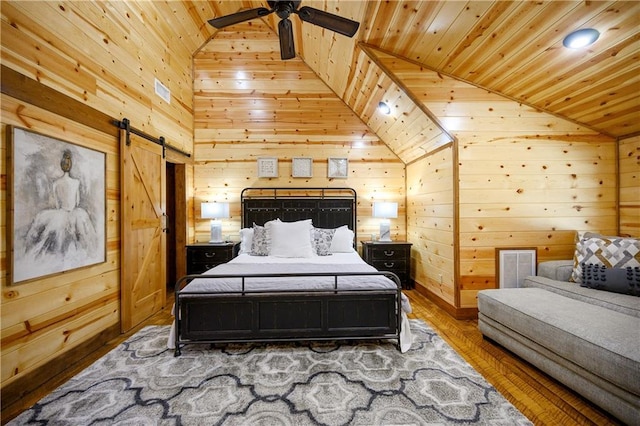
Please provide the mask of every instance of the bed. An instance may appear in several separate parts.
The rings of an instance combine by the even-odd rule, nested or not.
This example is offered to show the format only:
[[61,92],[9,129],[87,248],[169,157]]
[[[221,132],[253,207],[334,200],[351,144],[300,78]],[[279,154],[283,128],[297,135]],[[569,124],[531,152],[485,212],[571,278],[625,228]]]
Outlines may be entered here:
[[363,339],[394,339],[402,352],[411,346],[411,338],[406,315],[411,309],[398,277],[394,273],[377,271],[362,260],[355,249],[357,194],[352,188],[246,188],[241,195],[242,223],[240,253],[236,258],[201,274],[182,277],[175,287],[175,318],[169,343],[179,357],[183,346],[192,343],[215,343]]

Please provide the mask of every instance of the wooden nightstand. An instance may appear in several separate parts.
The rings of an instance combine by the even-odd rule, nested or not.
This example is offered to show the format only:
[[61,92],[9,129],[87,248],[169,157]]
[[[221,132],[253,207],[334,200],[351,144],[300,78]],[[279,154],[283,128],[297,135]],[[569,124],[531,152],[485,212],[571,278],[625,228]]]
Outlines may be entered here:
[[410,254],[412,243],[398,241],[384,242],[378,242],[362,241],[363,251],[363,257],[364,261],[381,271],[387,271],[395,273],[400,278],[403,288],[409,289],[414,286],[410,278],[410,263],[411,259]]
[[207,243],[201,243],[191,244],[186,246],[187,254],[187,274],[200,274],[220,264],[225,263],[236,257],[239,251],[240,242],[230,242],[226,243],[215,244]]

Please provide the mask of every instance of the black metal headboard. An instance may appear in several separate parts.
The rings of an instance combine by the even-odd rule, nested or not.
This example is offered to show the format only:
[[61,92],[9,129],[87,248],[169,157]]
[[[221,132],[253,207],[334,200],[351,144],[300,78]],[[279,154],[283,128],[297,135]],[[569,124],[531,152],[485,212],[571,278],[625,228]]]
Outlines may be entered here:
[[307,219],[311,219],[314,226],[320,228],[335,228],[346,225],[356,233],[357,215],[356,217],[357,195],[353,188],[245,188],[241,193],[242,227],[250,227],[254,224],[261,225],[270,220],[277,219],[287,222]]

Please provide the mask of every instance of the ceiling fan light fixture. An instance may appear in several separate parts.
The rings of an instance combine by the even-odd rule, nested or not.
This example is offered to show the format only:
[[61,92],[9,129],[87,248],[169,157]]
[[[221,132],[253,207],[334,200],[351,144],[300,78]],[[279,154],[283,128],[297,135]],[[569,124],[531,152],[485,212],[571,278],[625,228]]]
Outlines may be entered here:
[[563,45],[568,48],[575,49],[583,48],[592,44],[599,38],[600,33],[596,29],[590,28],[586,28],[584,29],[577,30],[567,35],[563,40]]
[[391,109],[389,105],[386,102],[382,101],[378,103],[378,110],[383,114],[388,115],[391,113]]

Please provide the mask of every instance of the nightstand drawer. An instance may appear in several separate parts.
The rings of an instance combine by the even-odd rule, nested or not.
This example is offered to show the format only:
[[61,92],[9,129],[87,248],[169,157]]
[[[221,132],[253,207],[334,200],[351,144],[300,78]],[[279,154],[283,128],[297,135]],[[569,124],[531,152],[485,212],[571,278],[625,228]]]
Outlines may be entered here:
[[201,247],[195,248],[187,247],[187,253],[188,259],[193,262],[211,263],[216,264],[228,262],[229,260],[233,259],[233,249],[205,248]]
[[372,249],[372,259],[374,262],[378,260],[387,260],[391,261],[396,260],[406,260],[407,256],[406,249],[403,247],[398,248],[390,247],[376,247]]
[[385,270],[394,272],[399,271],[403,272],[406,268],[406,260],[393,260],[389,259],[387,260],[375,260],[370,264],[374,267],[379,270]]
[[200,274],[216,266],[227,262],[231,260],[237,255],[240,245],[239,241],[222,244],[209,244],[203,243],[187,245],[186,249],[187,259],[187,274]]

